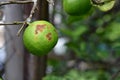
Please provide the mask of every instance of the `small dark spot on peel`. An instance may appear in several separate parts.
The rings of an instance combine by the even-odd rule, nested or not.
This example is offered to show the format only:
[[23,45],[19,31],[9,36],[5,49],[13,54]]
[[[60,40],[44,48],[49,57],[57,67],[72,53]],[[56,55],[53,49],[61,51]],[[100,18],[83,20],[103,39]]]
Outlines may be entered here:
[[49,32],[46,36],[47,39],[50,40],[52,39],[52,34],[50,33]]
[[36,34],[38,34],[38,32],[42,32],[46,25],[47,24],[42,24],[44,25],[36,25],[35,35]]

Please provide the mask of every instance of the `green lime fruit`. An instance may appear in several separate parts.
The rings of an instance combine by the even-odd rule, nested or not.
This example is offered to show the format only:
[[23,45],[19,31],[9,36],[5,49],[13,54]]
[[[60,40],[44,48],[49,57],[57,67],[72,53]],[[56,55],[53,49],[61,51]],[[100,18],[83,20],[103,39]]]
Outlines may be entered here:
[[91,2],[93,5],[94,6],[101,10],[102,11],[106,12],[107,11],[111,10],[114,6],[115,4],[115,0],[91,0]]
[[66,13],[70,14],[68,15],[77,16],[84,15],[85,14],[90,10],[91,6],[90,0],[63,0],[63,7]]
[[35,55],[39,56],[47,54],[48,52],[52,50],[52,49],[56,44],[58,40],[58,35],[56,30],[54,26],[49,22],[42,20],[40,21],[35,21],[29,24],[27,28],[25,30],[23,36],[23,42],[25,46],[28,50],[29,52]]

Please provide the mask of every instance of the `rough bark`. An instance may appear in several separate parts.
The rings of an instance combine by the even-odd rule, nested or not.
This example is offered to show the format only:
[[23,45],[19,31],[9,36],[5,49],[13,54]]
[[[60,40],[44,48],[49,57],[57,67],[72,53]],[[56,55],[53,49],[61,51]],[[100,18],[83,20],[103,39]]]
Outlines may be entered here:
[[[34,76],[34,80],[42,80],[43,76],[44,78],[46,74],[47,60],[47,55],[39,57],[34,57],[37,64],[35,65],[37,65],[35,69],[35,73],[36,72]],[[49,12],[48,8],[48,4],[47,0],[38,0],[38,11],[36,13],[37,16],[35,17],[37,21],[38,20],[47,20],[48,22],[49,18],[49,14],[48,10]],[[39,72],[37,72],[38,69]]]

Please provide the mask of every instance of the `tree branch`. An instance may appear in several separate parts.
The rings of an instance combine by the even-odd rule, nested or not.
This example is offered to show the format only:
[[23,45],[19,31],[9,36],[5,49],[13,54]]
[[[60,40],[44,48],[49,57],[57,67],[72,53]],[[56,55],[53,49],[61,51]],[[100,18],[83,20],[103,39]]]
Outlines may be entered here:
[[11,1],[13,0],[10,1],[0,2],[0,6],[4,5],[13,4],[24,4],[33,3],[33,1],[32,0],[28,1]]
[[31,22],[32,18],[33,15],[37,6],[37,0],[34,2],[34,4],[31,11],[29,16],[23,23],[22,27],[18,30],[17,35],[18,36],[19,36],[25,25]]
[[18,25],[23,24],[23,22],[15,21],[14,22],[10,23],[12,22],[8,23],[0,23],[0,25]]
[[[19,22],[7,23],[0,23],[0,25],[16,25],[23,24],[19,30],[18,29],[17,36],[19,36],[25,25],[31,22],[31,20],[36,8],[37,8],[37,0],[31,1],[33,0],[29,1],[16,1],[12,0],[10,1],[0,2],[0,6],[4,5],[13,4],[23,4],[34,3],[32,9],[28,18],[23,22]],[[54,5],[54,1],[52,0],[47,0],[50,4]]]

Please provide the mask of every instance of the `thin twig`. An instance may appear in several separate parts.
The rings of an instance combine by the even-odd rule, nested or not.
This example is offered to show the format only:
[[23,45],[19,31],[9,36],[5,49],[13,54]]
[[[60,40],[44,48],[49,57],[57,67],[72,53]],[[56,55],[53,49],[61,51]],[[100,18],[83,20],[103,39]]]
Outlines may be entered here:
[[34,2],[34,4],[31,11],[29,16],[24,22],[22,26],[17,33],[17,36],[19,36],[25,25],[30,23],[32,19],[32,17],[34,13],[37,6],[37,0]]
[[[31,11],[29,16],[24,22],[20,23],[21,22],[8,23],[1,23],[0,25],[14,25],[23,24],[19,30],[18,29],[17,36],[19,36],[25,25],[30,23],[32,19],[33,13],[34,15],[35,10],[37,7],[37,0],[31,1],[33,0],[29,1],[11,1],[13,0],[10,1],[0,2],[0,7],[2,5],[15,4],[23,4],[34,3]],[[52,0],[47,0],[50,4],[54,5],[54,1]]]
[[34,13],[36,8],[37,8],[37,0],[35,4],[34,2],[34,4],[31,11],[29,16],[26,20],[28,21],[26,22],[30,22]]
[[20,28],[17,33],[17,36],[19,36],[24,27],[26,23],[26,21],[24,21],[22,26]]
[[16,21],[12,23],[0,23],[0,25],[19,25],[24,23],[22,22]]
[[32,0],[30,1],[11,1],[13,0],[9,1],[0,2],[0,6],[4,5],[13,4],[24,4],[33,3],[33,1]]

